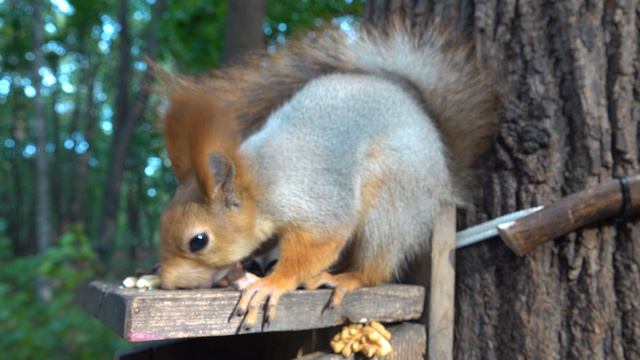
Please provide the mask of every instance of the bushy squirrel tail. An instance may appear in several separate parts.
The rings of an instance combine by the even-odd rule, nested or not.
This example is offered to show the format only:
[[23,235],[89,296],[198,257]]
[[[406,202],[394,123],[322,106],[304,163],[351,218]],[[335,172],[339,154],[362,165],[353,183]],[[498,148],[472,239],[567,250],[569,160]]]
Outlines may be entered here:
[[224,80],[229,88],[224,91],[238,113],[240,120],[249,131],[256,129],[267,116],[309,81],[316,77],[335,72],[372,74],[399,79],[411,85],[419,94],[424,108],[437,125],[448,148],[454,174],[460,175],[481,154],[485,152],[497,129],[501,102],[500,97],[492,84],[489,74],[483,70],[475,59],[473,46],[461,40],[459,35],[443,26],[434,23],[418,33],[407,27],[400,17],[382,27],[367,23],[356,26],[350,32],[332,27],[323,29],[289,40],[285,46],[270,57],[256,59],[252,66],[241,65],[217,71],[213,76],[215,80]]
[[461,41],[456,33],[437,24],[433,24],[418,34],[412,32],[400,21],[392,21],[381,31],[376,27],[365,25],[353,38],[345,37],[345,45],[344,57],[353,63],[355,67],[370,73],[384,75],[391,74],[407,81],[417,89],[426,110],[441,132],[442,137],[450,152],[454,172],[468,168],[477,157],[485,152],[492,141],[497,130],[501,103],[500,97],[494,88],[488,72],[482,69],[477,61],[471,44]]
[[487,149],[497,129],[501,103],[500,97],[494,88],[488,72],[482,69],[475,57],[473,47],[461,39],[460,34],[434,22],[421,31],[415,31],[399,16],[386,22],[385,27],[369,23],[357,25],[347,31],[332,26],[295,36],[273,55],[250,57],[241,63],[213,72],[210,77],[191,82],[193,91],[208,93],[234,114],[239,129],[245,136],[259,129],[270,114],[314,78],[331,73],[357,73],[378,75],[402,81],[413,89],[412,93],[417,93],[425,110],[436,124],[449,151],[450,167],[457,182],[465,180],[466,171],[477,157]]

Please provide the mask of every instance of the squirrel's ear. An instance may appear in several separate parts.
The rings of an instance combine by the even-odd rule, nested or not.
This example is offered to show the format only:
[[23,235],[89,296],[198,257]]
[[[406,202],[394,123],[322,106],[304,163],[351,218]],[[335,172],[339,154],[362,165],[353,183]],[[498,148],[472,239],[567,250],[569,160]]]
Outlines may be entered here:
[[192,161],[190,151],[189,131],[188,124],[183,124],[182,118],[181,109],[174,104],[170,104],[168,110],[163,114],[164,120],[164,135],[167,151],[172,164],[172,168],[175,176],[179,183],[183,182],[192,169]]
[[236,168],[234,162],[227,156],[220,152],[213,152],[208,157],[207,161],[208,169],[211,175],[212,183],[207,185],[211,188],[203,190],[209,199],[220,198],[224,200],[226,207],[236,207],[240,205],[240,201],[235,191]]
[[162,87],[159,94],[164,96],[166,103],[160,113],[162,121],[161,125],[163,130],[166,146],[174,174],[179,183],[183,182],[193,170],[193,163],[191,151],[193,139],[193,133],[198,133],[203,131],[199,128],[200,124],[196,121],[201,113],[207,113],[196,107],[199,103],[194,102],[190,93],[182,82],[175,81],[182,85],[171,86],[168,82],[168,77],[173,76],[157,67],[153,70],[155,75],[161,78],[164,77]]

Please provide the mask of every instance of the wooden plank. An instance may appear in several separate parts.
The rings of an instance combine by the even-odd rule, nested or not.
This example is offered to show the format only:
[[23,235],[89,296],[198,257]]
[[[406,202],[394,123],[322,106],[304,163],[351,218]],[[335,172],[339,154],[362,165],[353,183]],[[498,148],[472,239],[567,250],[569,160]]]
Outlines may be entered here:
[[[116,285],[100,282],[92,282],[86,288],[81,298],[82,306],[122,337],[133,342],[192,337],[231,335],[238,333],[240,318],[234,316],[229,318],[239,298],[239,292],[229,289],[171,290],[144,290],[120,288]],[[342,324],[348,321],[355,322],[364,319],[373,319],[385,322],[394,322],[419,318],[423,310],[424,288],[417,286],[393,284],[361,289],[347,295],[341,306],[334,309],[326,309],[332,290],[324,289],[311,291],[299,290],[282,296],[278,308],[278,314],[273,322],[263,329],[258,327],[241,333],[300,330],[323,328]]]
[[130,300],[130,296],[125,294],[113,292],[110,287],[102,286],[98,283],[90,283],[80,288],[76,293],[75,298],[75,302],[79,304],[89,313],[104,323],[109,328],[119,335],[124,334],[127,305]]
[[[243,360],[244,359],[289,359],[322,360],[345,359],[340,355],[330,352],[330,340],[342,327],[336,327],[321,330],[322,334],[317,336],[318,340],[311,346],[297,335],[305,335],[310,338],[311,331],[291,332],[278,332],[263,334],[252,334],[235,337],[213,337],[166,341],[124,351],[118,354],[116,358],[122,360],[151,360],[199,357],[205,354],[212,358]],[[403,323],[387,327],[393,334],[391,342],[394,351],[384,359],[389,360],[423,360],[426,347],[426,332],[423,325],[412,323]],[[286,348],[273,345],[288,343]],[[351,355],[348,359],[363,358]]]
[[428,344],[428,359],[435,360],[442,360],[453,359],[454,317],[455,301],[454,297],[455,287],[455,258],[456,234],[455,223],[456,215],[454,205],[446,205],[434,223],[433,235],[431,245],[431,283],[429,295]]

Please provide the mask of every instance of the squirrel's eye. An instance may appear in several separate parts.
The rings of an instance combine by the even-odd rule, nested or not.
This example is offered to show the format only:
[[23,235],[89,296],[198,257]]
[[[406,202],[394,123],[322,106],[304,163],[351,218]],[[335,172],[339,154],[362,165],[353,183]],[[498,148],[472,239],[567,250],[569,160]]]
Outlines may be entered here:
[[196,252],[202,249],[208,244],[209,238],[207,234],[205,233],[200,233],[191,238],[189,242],[189,247],[191,252]]

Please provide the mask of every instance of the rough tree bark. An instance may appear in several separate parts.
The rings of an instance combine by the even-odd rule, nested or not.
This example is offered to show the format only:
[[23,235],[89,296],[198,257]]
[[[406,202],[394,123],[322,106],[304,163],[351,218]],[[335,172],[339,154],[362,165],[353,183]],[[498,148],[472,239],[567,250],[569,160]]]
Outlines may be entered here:
[[267,0],[251,0],[239,1],[229,0],[226,18],[223,55],[223,60],[226,64],[240,59],[249,52],[263,49],[265,44],[263,32],[263,25],[266,12]]
[[[477,56],[493,72],[507,100],[506,114],[487,166],[489,173],[477,191],[474,207],[459,218],[463,227],[519,209],[553,202],[561,197],[616,176],[638,172],[640,109],[640,2],[636,0],[583,1],[579,0],[552,1],[482,0],[371,0],[367,5],[366,17],[376,20],[393,10],[406,11],[419,25],[432,18],[448,22],[475,42]],[[609,221],[593,225],[542,246],[525,257],[517,257],[498,240],[460,250],[457,255],[456,318],[455,357],[461,359],[495,358],[584,359],[640,359],[640,222],[631,220],[625,223]]]
[[[115,116],[116,120],[112,143],[112,153],[109,164],[104,189],[102,212],[99,225],[98,250],[103,260],[108,261],[112,250],[113,240],[116,230],[116,223],[120,199],[120,191],[124,173],[125,163],[135,126],[142,117],[150,92],[150,85],[152,76],[150,71],[146,71],[141,80],[139,87],[140,91],[137,95],[137,100],[134,106],[130,109],[129,95],[131,60],[130,62],[131,40],[128,28],[128,0],[119,0],[118,19],[121,25],[120,36],[117,94]],[[166,6],[166,0],[157,0],[152,8],[152,15],[147,35],[147,56],[153,60],[157,51],[158,43],[157,28],[160,17]]]
[[42,253],[49,246],[51,234],[50,217],[49,182],[48,163],[48,156],[45,149],[47,141],[47,129],[44,108],[44,100],[41,93],[41,78],[39,71],[43,66],[42,47],[44,43],[43,27],[40,0],[32,0],[32,7],[33,12],[32,25],[33,50],[34,58],[32,64],[32,84],[35,89],[34,106],[35,127],[36,139],[36,174],[35,178],[36,192],[36,228],[37,252]]

